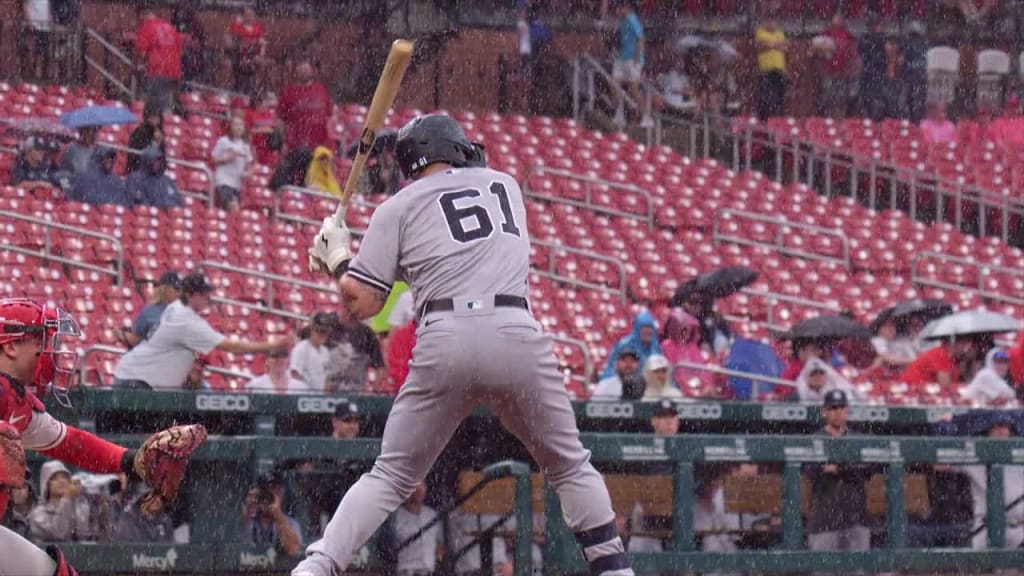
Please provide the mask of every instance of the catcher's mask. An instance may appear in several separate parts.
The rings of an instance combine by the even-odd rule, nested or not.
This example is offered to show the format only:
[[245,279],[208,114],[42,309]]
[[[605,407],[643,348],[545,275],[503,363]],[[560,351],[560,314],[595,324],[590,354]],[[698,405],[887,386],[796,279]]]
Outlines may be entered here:
[[11,298],[0,300],[0,344],[37,338],[40,342],[40,350],[31,384],[37,386],[37,394],[42,398],[49,388],[62,406],[70,407],[68,392],[77,373],[78,355],[72,347],[72,340],[81,335],[78,325],[69,313],[58,307],[41,304],[29,298]]

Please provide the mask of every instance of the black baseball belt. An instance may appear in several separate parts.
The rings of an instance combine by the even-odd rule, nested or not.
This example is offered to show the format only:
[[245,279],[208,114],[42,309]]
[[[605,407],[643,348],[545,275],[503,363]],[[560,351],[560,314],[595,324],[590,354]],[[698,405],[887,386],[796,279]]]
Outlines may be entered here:
[[[520,308],[525,310],[529,310],[528,300],[522,297],[503,294],[494,295],[493,303],[495,307],[499,307]],[[444,299],[437,299],[426,302],[420,315],[421,318],[426,315],[433,312],[439,312],[454,311],[455,307],[454,299],[449,298]]]

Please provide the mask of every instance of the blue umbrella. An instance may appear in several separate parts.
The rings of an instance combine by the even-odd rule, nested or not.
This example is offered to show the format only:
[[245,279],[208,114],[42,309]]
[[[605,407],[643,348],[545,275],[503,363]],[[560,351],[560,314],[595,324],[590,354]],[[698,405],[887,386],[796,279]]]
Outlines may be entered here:
[[70,128],[94,127],[121,124],[131,124],[139,122],[138,118],[128,109],[120,106],[88,106],[63,114],[59,119],[61,124]]

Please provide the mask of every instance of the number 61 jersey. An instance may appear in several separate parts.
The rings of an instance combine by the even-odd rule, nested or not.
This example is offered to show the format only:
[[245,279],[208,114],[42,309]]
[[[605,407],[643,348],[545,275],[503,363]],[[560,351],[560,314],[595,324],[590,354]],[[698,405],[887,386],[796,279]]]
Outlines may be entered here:
[[513,178],[507,174],[486,168],[452,168],[415,181],[376,208],[356,256],[351,263],[347,274],[354,279],[387,292],[395,281],[404,280],[411,286],[417,310],[421,310],[425,303],[435,299],[464,297],[469,298],[500,294],[527,298],[530,249],[522,192]]

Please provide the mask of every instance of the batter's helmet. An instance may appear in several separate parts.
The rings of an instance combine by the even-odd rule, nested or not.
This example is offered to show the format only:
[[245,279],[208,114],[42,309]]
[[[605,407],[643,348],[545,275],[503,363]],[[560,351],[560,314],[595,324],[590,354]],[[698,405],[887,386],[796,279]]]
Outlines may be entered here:
[[486,165],[482,146],[469,140],[458,123],[445,114],[430,114],[415,118],[400,129],[396,141],[395,154],[401,170],[408,179],[427,166],[436,163],[447,163],[454,167],[482,167]]

